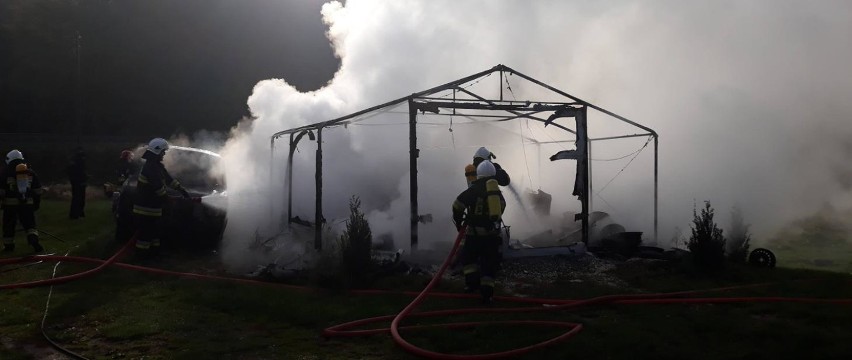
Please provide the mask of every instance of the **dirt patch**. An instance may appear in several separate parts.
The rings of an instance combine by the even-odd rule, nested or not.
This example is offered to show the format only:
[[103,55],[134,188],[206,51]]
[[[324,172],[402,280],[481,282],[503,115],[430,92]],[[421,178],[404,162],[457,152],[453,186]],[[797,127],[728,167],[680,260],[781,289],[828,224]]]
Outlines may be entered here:
[[[55,183],[44,186],[46,191],[43,197],[44,199],[67,200],[71,200],[71,186],[67,183]],[[86,189],[86,200],[103,200],[108,198],[105,195],[103,186],[88,185]]]
[[52,348],[48,345],[44,344],[24,343],[18,342],[8,337],[2,337],[0,340],[0,344],[6,349],[15,352],[26,354],[31,356],[35,359],[54,360],[65,360],[70,358]]

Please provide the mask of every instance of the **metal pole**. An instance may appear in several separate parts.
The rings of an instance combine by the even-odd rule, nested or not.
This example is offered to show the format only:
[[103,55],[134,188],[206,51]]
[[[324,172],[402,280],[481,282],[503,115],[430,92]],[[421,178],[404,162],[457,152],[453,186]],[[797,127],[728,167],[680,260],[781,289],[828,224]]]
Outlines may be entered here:
[[655,246],[658,241],[658,187],[659,189],[658,180],[658,136],[655,132],[654,137],[654,236]]
[[[510,113],[511,113],[517,117],[524,118],[532,119],[544,123],[547,121],[546,120],[533,116],[529,114],[523,114],[517,111],[511,110],[505,110]],[[463,88],[457,88],[458,90],[467,94],[479,100],[487,103],[490,105],[494,103],[474,93]],[[554,123],[550,124],[571,133],[575,133],[575,131],[569,129],[561,125]]]
[[587,179],[589,196],[588,200],[589,204],[589,211],[592,211],[593,207],[593,197],[594,191],[593,193],[592,174],[592,141],[587,139],[587,149],[588,157],[587,155],[588,167]]
[[644,133],[642,134],[636,134],[628,135],[616,136],[597,138],[590,139],[590,141],[599,141],[617,139],[629,138],[638,137],[655,136],[655,133]]
[[269,200],[269,209],[270,223],[272,222],[274,210],[274,201],[272,195],[271,197],[273,179],[274,159],[274,138],[270,143],[270,160],[269,167],[268,186],[269,192],[268,196]]
[[498,79],[499,91],[499,96],[500,94],[499,100],[502,101],[503,101],[503,88],[502,84],[503,80],[503,70],[500,70],[500,78]]
[[652,129],[632,121],[624,117],[578,98],[535,79],[508,67],[503,66],[502,70],[508,71],[512,74],[517,75],[525,79],[549,90],[583,104],[589,107],[604,113],[615,118],[649,132],[654,132]]
[[504,65],[498,65],[490,69],[441,85],[404,97],[397,99],[366,109],[327,121],[302,126],[278,132],[272,135],[272,137],[279,136],[284,134],[322,127],[335,125],[343,121],[374,111],[384,108],[400,104],[406,101],[410,101],[414,98],[425,95],[433,94],[445,90],[455,88],[459,85],[472,81],[496,71],[503,69]]
[[292,182],[293,174],[293,158],[295,149],[294,138],[294,134],[291,132],[289,142],[289,151],[287,163],[287,192],[288,196],[287,213],[287,219],[286,223],[290,225],[292,221],[292,198],[293,180]]
[[576,119],[578,124],[577,127],[577,144],[584,144],[586,154],[583,158],[578,158],[578,162],[582,162],[581,167],[581,171],[584,171],[586,176],[586,183],[582,190],[583,192],[583,198],[581,202],[581,210],[582,240],[586,246],[588,245],[589,239],[589,209],[590,189],[588,181],[589,173],[588,148],[589,140],[588,142],[587,113],[587,108],[584,106],[578,113]]
[[315,240],[314,245],[316,250],[322,250],[322,218],[323,220],[322,211],[322,132],[323,128],[319,127],[317,131],[316,169],[315,182],[316,189],[315,218]]
[[[541,144],[539,143],[535,143],[536,147],[537,155],[536,153],[537,165],[537,176],[536,180],[538,184],[538,191],[539,189],[540,191],[542,182],[541,177]],[[531,183],[531,187],[532,189],[532,185]]]
[[417,169],[417,159],[419,155],[419,151],[416,147],[417,143],[416,122],[417,112],[412,96],[409,100],[409,143],[410,165],[410,191],[411,217],[410,221],[411,227],[410,244],[412,253],[417,250],[418,242],[418,192]]
[[75,128],[77,144],[79,147],[80,143],[82,114],[82,96],[83,86],[82,87],[81,59],[82,37],[78,29],[76,33],[76,75],[77,85],[76,112],[76,124]]

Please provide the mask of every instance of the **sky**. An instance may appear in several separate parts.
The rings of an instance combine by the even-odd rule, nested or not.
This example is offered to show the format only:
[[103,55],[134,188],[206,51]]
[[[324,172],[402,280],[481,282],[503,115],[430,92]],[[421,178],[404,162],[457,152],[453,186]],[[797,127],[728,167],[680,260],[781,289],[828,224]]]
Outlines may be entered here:
[[[245,246],[258,237],[278,236],[300,250],[307,240],[282,229],[286,200],[285,182],[286,140],[277,143],[270,159],[270,135],[278,131],[345,115],[502,64],[656,130],[659,135],[659,245],[666,245],[677,227],[688,232],[694,205],[709,200],[717,210],[719,224],[726,227],[731,207],[740,206],[757,239],[764,238],[787,222],[825,208],[852,209],[852,102],[852,77],[847,75],[852,59],[850,2],[738,1],[689,2],[577,1],[366,1],[326,2],[321,11],[329,42],[341,66],[325,87],[301,93],[284,78],[259,81],[246,99],[252,118],[235,125],[222,153],[229,194],[229,222],[223,256],[236,264],[245,260]],[[513,178],[507,217],[518,237],[561,227],[563,212],[579,211],[579,202],[569,194],[573,185],[573,163],[546,160],[556,151],[573,148],[571,143],[536,145],[523,140],[525,136],[539,141],[566,140],[566,135],[530,122],[467,124],[461,118],[452,127],[446,117],[423,117],[418,128],[420,212],[433,214],[434,222],[420,226],[421,246],[453,240],[450,207],[455,196],[464,189],[463,169],[479,146],[488,146]],[[409,222],[407,109],[404,105],[351,126],[328,129],[323,133],[324,215],[332,228],[339,229],[348,214],[348,198],[360,196],[375,236],[391,236],[398,247],[407,247]],[[653,143],[643,149],[646,138],[593,142],[592,156],[593,160],[593,210],[605,211],[629,230],[642,231],[646,242],[653,240]],[[313,219],[315,142],[304,139],[295,155],[294,216]],[[494,96],[500,87],[513,87],[509,95],[519,100],[554,99],[513,75],[501,80],[495,75],[472,87]],[[523,201],[513,200],[512,190],[521,195],[539,189],[554,195],[552,217],[528,219]],[[603,115],[592,113],[589,120],[591,137],[640,133]]]

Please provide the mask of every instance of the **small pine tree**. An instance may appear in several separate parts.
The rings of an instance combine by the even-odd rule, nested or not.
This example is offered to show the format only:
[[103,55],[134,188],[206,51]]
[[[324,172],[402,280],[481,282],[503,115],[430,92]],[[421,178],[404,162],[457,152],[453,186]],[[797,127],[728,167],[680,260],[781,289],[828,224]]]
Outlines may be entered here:
[[699,270],[710,271],[720,270],[724,263],[725,245],[725,240],[722,229],[718,228],[714,220],[714,210],[709,201],[705,201],[705,206],[701,211],[699,215],[693,208],[693,223],[691,227],[691,236],[689,240],[688,247],[692,255],[696,266]]
[[354,195],[349,201],[350,215],[346,223],[346,231],[340,236],[342,268],[346,273],[344,275],[352,282],[360,284],[365,280],[367,275],[371,269],[371,255],[372,233],[368,222],[364,214],[360,209],[360,199]]
[[750,245],[751,237],[749,230],[750,225],[745,223],[741,209],[735,206],[732,210],[731,215],[731,227],[729,233],[727,245],[727,256],[730,261],[737,263],[744,263],[746,259]]
[[673,233],[672,237],[670,240],[671,247],[677,249],[682,249],[687,246],[688,242],[683,235],[683,230],[679,227],[675,227]]

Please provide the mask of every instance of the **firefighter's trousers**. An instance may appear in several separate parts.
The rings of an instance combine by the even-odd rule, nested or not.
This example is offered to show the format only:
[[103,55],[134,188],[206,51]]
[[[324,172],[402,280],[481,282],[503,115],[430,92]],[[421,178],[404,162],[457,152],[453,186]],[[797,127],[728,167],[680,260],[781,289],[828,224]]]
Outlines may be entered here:
[[151,216],[138,214],[134,214],[134,218],[137,232],[136,247],[137,249],[146,250],[159,247],[162,233],[162,221],[161,216]]
[[72,195],[71,203],[69,213],[69,219],[76,219],[81,217],[85,217],[85,212],[84,212],[86,196],[86,183],[72,183],[71,187],[72,189],[71,193]]
[[15,228],[19,220],[27,234],[27,238],[29,242],[38,242],[38,232],[36,228],[34,209],[32,205],[5,205],[3,209],[3,221],[2,228],[4,245],[14,245]]
[[467,288],[472,290],[478,288],[484,300],[490,300],[493,295],[494,291],[495,278],[499,260],[498,249],[501,238],[497,235],[470,235],[466,237],[461,256],[461,260]]

